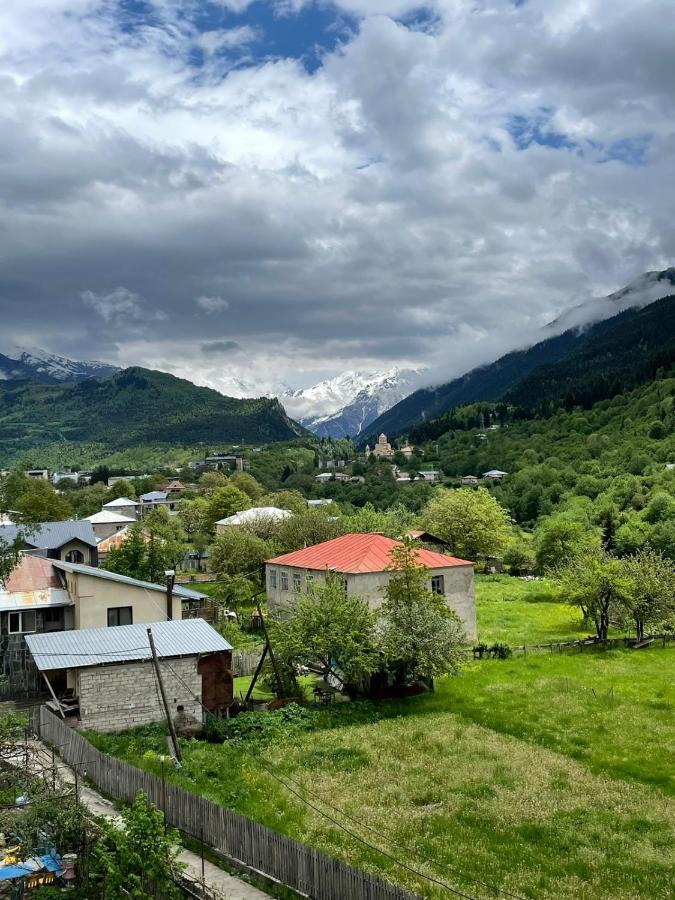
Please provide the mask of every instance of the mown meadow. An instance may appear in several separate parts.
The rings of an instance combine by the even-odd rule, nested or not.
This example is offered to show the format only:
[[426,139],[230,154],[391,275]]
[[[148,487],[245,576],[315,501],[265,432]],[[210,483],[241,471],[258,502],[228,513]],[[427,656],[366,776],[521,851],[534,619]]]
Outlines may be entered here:
[[[433,693],[401,701],[343,703],[322,709],[296,707],[234,719],[225,744],[185,741],[183,769],[169,776],[182,785],[338,857],[405,886],[424,897],[450,897],[450,887],[476,898],[505,896],[495,888],[526,898],[670,898],[675,876],[675,647],[533,654],[506,659],[469,662],[461,676],[439,680]],[[478,580],[480,638],[514,644],[584,636],[573,608],[560,604],[549,582],[497,578]],[[97,744],[137,765],[159,772],[158,756],[167,747],[160,729],[146,729],[115,737],[96,737]],[[349,834],[300,800],[302,796],[353,834]],[[392,857],[437,882],[402,868]]]

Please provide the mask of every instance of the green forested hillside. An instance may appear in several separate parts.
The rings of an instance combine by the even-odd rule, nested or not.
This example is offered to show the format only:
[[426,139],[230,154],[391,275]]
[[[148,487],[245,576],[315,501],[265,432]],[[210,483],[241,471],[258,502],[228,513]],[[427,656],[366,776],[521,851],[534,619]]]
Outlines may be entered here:
[[491,364],[478,368],[447,384],[418,390],[383,414],[368,427],[368,435],[363,435],[362,443],[382,431],[391,435],[416,427],[424,422],[432,422],[459,405],[480,401],[496,401],[500,399],[529,409],[541,406],[547,411],[558,403],[590,405],[598,399],[609,397],[654,377],[660,368],[669,367],[675,358],[675,295],[661,299],[642,309],[630,309],[581,331],[574,329],[543,341],[525,350],[510,353]]
[[288,439],[304,433],[303,429],[289,418],[278,401],[265,398],[238,400],[165,373],[134,367],[122,371],[110,377],[60,385],[44,385],[28,381],[0,381],[0,443],[5,457],[10,458],[18,452],[58,442],[96,442],[110,449],[148,444],[186,444],[230,442],[268,442]]

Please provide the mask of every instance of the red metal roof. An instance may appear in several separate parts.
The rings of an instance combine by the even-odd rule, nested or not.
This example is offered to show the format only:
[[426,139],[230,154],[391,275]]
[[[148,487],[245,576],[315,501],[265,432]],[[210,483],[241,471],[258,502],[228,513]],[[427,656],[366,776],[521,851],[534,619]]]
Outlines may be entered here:
[[24,554],[18,566],[11,572],[4,585],[5,590],[9,593],[30,592],[44,590],[50,588],[61,588],[62,586],[58,573],[54,569],[50,559],[29,554]]
[[[318,570],[328,569],[338,572],[353,574],[382,572],[393,563],[390,554],[392,549],[403,544],[376,532],[367,534],[349,534],[304,549],[279,556],[268,561],[268,563]],[[430,551],[424,548],[417,548],[418,563],[431,569],[473,565],[472,562]]]

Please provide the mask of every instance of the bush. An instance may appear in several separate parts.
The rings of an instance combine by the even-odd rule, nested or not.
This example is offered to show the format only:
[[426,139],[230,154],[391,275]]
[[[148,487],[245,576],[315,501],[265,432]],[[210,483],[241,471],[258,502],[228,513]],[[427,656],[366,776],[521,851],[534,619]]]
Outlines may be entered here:
[[497,642],[488,649],[494,659],[509,659],[512,655],[512,650],[508,644]]
[[209,716],[204,724],[203,737],[213,743],[222,743],[228,741],[239,743],[250,741],[261,743],[287,736],[292,732],[307,732],[317,727],[318,712],[301,706],[294,702],[278,710],[243,713],[231,719]]

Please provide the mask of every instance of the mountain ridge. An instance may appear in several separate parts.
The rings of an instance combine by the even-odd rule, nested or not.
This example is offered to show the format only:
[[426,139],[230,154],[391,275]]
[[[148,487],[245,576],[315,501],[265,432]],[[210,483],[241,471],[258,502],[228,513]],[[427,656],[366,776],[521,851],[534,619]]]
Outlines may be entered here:
[[29,379],[44,384],[55,384],[80,381],[92,378],[105,377],[120,371],[118,367],[96,360],[75,360],[35,347],[23,347],[10,345],[0,347],[0,381],[8,381]]

